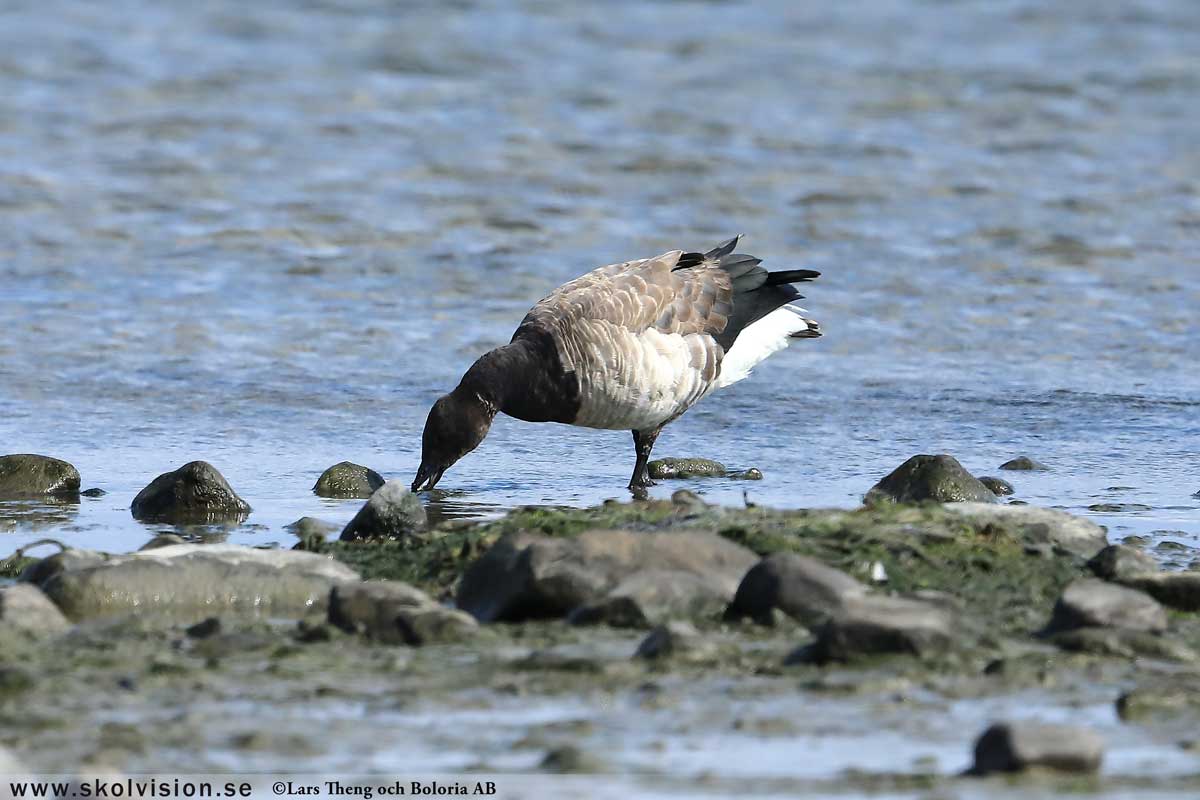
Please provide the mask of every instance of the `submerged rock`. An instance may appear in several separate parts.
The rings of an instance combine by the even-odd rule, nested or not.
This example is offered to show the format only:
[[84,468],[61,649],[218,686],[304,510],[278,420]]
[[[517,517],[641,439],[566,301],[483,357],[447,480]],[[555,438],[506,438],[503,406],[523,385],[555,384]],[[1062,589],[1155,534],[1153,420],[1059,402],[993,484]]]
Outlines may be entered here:
[[725,465],[713,460],[701,458],[668,458],[652,460],[648,465],[650,477],[656,479],[693,478],[698,477],[724,477],[727,473]]
[[918,455],[911,458],[876,484],[864,498],[864,503],[871,504],[891,502],[900,503],[913,503],[925,501],[933,501],[945,503],[958,502],[973,502],[986,503],[995,502],[995,494],[972,475],[955,459],[948,455]]
[[418,645],[436,642],[460,640],[476,632],[478,625],[474,618],[463,612],[441,606],[420,590],[398,581],[366,581],[335,586],[330,593],[328,617],[330,623],[348,632],[363,634],[382,643]]
[[994,504],[962,503],[945,506],[948,510],[968,517],[977,524],[995,524],[1015,528],[1024,540],[1029,544],[1047,543],[1084,557],[1091,557],[1108,544],[1105,529],[1090,520],[1053,509],[1047,509],[1024,505],[1002,505]]
[[941,654],[951,649],[959,633],[956,615],[946,607],[922,601],[891,597],[867,595],[847,598],[840,609],[818,629],[816,642],[810,649],[793,654],[788,661],[812,660],[822,664],[831,661],[846,661],[865,656],[881,654],[903,654],[925,657]]
[[748,571],[739,585],[735,596],[727,611],[727,617],[733,619],[749,617],[761,623],[770,623],[773,609],[778,609],[805,625],[814,625],[841,609],[847,597],[863,596],[867,589],[854,578],[815,559],[783,551],[766,557]]
[[226,519],[243,520],[252,509],[244,500],[237,495],[223,476],[209,463],[202,461],[192,461],[173,471],[158,476],[135,497],[131,505],[131,513],[136,519],[170,522],[202,522]]
[[151,550],[159,548],[188,543],[183,537],[176,534],[168,533],[159,533],[139,548],[140,551]]
[[736,480],[758,481],[763,479],[764,475],[759,468],[752,467],[738,472],[730,473],[727,477]]
[[300,615],[315,607],[324,609],[332,585],[358,580],[357,574],[347,566],[320,555],[292,550],[267,550],[228,544],[181,544],[124,555],[108,555],[90,551],[68,550],[33,564],[21,578],[36,583],[70,620],[78,620],[131,613],[143,613],[172,622],[188,622],[227,612],[279,616]]
[[1015,489],[1012,484],[1003,479],[995,477],[986,476],[979,478],[979,481],[997,496],[1010,496],[1015,493]]
[[1125,577],[1147,573],[1154,573],[1158,571],[1158,565],[1155,559],[1141,551],[1123,544],[1114,544],[1104,548],[1088,561],[1088,566],[1097,577],[1107,580],[1120,582]]
[[39,637],[62,632],[69,628],[70,624],[56,605],[37,587],[27,584],[19,584],[0,587],[0,634],[17,632],[34,637]]
[[999,468],[1003,470],[1018,471],[1044,471],[1049,470],[1049,467],[1029,457],[1024,456],[1020,456],[1004,463]]
[[340,537],[341,541],[403,539],[424,529],[427,524],[427,515],[419,498],[400,481],[389,481],[374,493],[343,530]]
[[381,475],[367,467],[346,461],[342,461],[326,469],[318,479],[312,490],[317,496],[336,498],[366,498],[386,483]]
[[[705,532],[640,532],[621,530],[590,530],[572,538],[556,538],[517,533],[504,536],[468,568],[458,587],[457,606],[484,622],[564,617],[580,607],[595,606],[617,590],[626,596],[638,595],[644,608],[660,600],[675,607],[697,601],[704,608],[715,593],[726,603],[732,598],[743,575],[757,559],[751,551],[714,534]],[[629,580],[641,571],[687,572],[702,578],[709,586],[691,595],[697,584],[676,579],[672,587],[657,595],[647,591],[644,580],[638,592],[631,592]]]
[[31,499],[48,495],[63,496],[73,496],[79,493],[81,482],[79,473],[75,467],[66,461],[42,455],[27,454],[0,455],[0,499]]
[[1073,726],[1048,724],[1031,721],[1019,721],[994,724],[980,736],[975,745],[973,774],[982,775],[999,772],[1016,772],[1036,767],[1076,773],[1093,773],[1098,771],[1102,763],[1105,745],[1102,739],[1090,729]]
[[1167,628],[1167,615],[1165,609],[1150,596],[1142,592],[1093,578],[1083,578],[1074,581],[1066,587],[1056,605],[1046,633],[1051,633],[1087,627],[1102,627],[1121,628],[1140,631],[1161,632]]

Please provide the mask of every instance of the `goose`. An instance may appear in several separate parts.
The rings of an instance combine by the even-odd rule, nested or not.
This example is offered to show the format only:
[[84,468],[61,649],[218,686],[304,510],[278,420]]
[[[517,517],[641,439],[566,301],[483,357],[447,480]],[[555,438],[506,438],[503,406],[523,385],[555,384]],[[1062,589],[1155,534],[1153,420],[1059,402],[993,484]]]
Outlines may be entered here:
[[792,284],[811,281],[821,273],[806,269],[767,272],[759,258],[734,252],[739,235],[704,253],[673,250],[654,257],[603,266],[566,283],[533,306],[517,328],[510,342],[483,355],[466,371],[456,388],[433,403],[422,434],[422,457],[411,491],[433,489],[448,468],[483,442],[498,411],[528,422],[555,422],[591,428],[632,431],[636,462],[628,488],[636,493],[653,484],[648,471],[649,456],[662,429],[711,392],[745,379],[756,365],[794,340],[821,336],[820,326],[792,303],[803,298]]

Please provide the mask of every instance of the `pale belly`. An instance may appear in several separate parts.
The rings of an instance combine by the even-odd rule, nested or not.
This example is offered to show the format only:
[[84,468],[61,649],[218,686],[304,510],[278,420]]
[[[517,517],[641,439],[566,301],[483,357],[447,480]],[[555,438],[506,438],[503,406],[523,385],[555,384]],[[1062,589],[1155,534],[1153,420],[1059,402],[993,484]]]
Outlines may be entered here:
[[718,347],[700,335],[665,334],[652,330],[636,334],[603,321],[585,320],[577,323],[574,336],[564,337],[564,362],[570,364],[580,381],[580,408],[572,424],[599,429],[645,430],[654,429],[680,415],[702,398],[715,384],[721,353]]

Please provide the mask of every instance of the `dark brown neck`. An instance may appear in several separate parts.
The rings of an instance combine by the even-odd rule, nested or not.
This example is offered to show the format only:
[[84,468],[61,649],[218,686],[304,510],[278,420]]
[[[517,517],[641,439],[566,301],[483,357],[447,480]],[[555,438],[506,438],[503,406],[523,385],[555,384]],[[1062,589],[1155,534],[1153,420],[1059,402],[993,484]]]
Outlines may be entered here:
[[477,397],[494,412],[498,410],[522,420],[572,422],[579,408],[578,382],[573,373],[564,373],[552,341],[547,336],[519,337],[509,344],[486,353],[476,361],[463,377],[455,393],[469,397]]

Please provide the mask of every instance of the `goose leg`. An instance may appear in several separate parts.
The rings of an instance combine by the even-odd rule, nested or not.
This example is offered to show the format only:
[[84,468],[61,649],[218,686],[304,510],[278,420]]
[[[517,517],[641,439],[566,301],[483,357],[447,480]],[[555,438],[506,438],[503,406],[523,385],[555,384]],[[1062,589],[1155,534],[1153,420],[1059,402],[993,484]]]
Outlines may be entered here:
[[632,431],[636,455],[636,461],[634,471],[629,484],[629,489],[634,490],[643,489],[654,484],[649,475],[647,466],[652,448],[661,430],[661,427],[646,431]]

